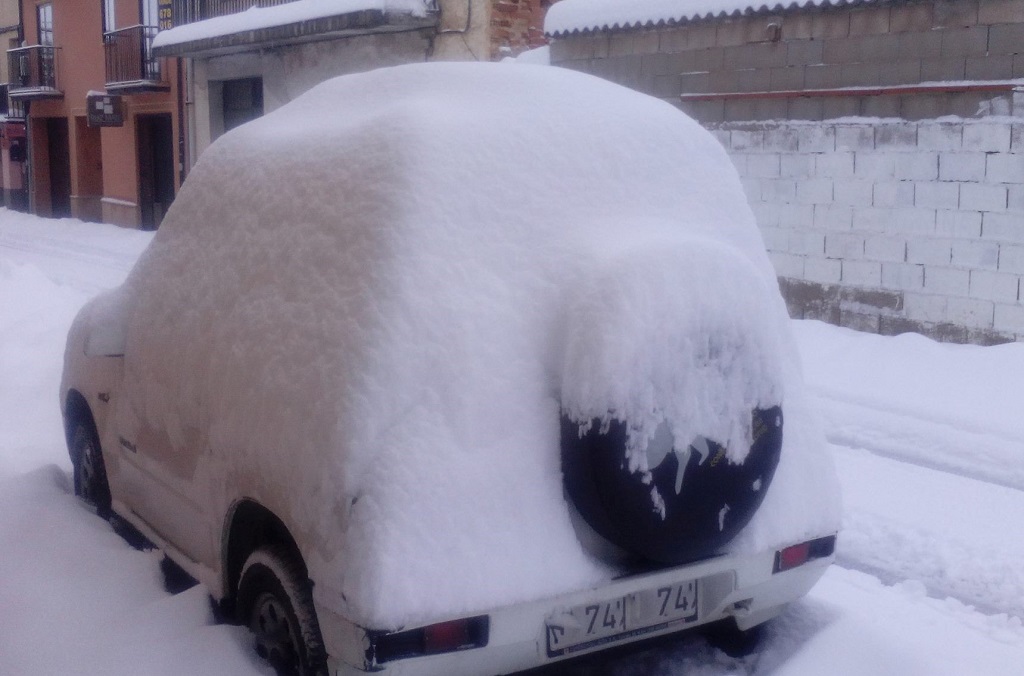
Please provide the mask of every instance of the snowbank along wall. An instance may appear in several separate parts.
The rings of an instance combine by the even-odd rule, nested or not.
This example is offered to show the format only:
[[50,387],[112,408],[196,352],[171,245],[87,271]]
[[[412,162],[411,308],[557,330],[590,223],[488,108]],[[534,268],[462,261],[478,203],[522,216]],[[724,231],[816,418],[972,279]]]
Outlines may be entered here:
[[611,28],[579,19],[574,29],[552,35],[552,64],[592,73],[661,98],[686,110],[714,132],[729,151],[742,177],[792,314],[887,334],[914,330],[946,341],[989,343],[1024,340],[1024,54],[1024,3],[1019,0],[913,0],[865,3],[856,1],[775,12],[757,11],[700,19],[651,14],[632,24]]

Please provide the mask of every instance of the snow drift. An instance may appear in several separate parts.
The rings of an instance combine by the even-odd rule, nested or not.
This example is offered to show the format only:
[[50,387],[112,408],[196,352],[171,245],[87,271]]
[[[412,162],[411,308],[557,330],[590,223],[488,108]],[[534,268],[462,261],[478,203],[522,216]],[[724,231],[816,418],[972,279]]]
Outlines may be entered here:
[[237,491],[260,496],[302,539],[319,543],[306,559],[319,592],[365,626],[386,627],[469,612],[586,587],[614,573],[586,553],[577,540],[563,495],[559,463],[559,410],[600,417],[628,411],[638,439],[650,437],[663,420],[680,436],[704,435],[727,442],[734,460],[749,446],[751,408],[781,404],[787,414],[782,459],[760,512],[730,547],[738,552],[785,543],[837,529],[836,482],[805,396],[784,307],[741,185],[724,151],[709,134],[670,105],[591,77],[557,69],[510,64],[429,64],[390,69],[328,81],[281,109],[225,135],[205,152],[127,283],[127,349],[122,417],[164,429],[173,443],[207,448],[196,467],[182,470],[184,490],[224,514]]

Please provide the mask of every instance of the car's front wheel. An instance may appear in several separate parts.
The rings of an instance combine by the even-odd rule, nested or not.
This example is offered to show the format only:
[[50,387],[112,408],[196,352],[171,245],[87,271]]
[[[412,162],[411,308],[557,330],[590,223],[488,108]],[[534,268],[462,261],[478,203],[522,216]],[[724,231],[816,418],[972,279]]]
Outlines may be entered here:
[[256,652],[271,664],[279,675],[316,676],[326,673],[326,655],[312,599],[310,583],[300,563],[285,548],[272,546],[257,549],[249,557],[243,567],[238,588],[237,604],[238,620],[253,632]]
[[75,494],[96,511],[99,516],[106,518],[110,517],[111,496],[99,440],[93,426],[80,422],[75,428],[72,438],[71,453]]

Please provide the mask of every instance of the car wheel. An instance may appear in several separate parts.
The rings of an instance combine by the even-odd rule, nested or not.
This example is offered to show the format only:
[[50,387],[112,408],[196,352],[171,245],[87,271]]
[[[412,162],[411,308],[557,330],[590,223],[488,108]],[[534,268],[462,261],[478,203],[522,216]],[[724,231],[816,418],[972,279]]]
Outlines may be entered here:
[[631,470],[626,456],[627,425],[618,419],[604,425],[596,418],[582,435],[580,423],[563,414],[561,440],[563,476],[567,494],[587,524],[609,542],[641,558],[658,563],[677,564],[712,556],[748,523],[763,500],[778,463],[782,445],[782,413],[779,406],[753,412],[754,441],[746,458],[740,464],[729,461],[721,444],[700,437],[687,445],[675,443],[666,424],[651,443],[660,449],[648,449],[649,472]]
[[243,567],[238,588],[237,603],[238,620],[253,632],[256,652],[271,664],[279,676],[318,676],[326,673],[326,655],[312,600],[311,585],[302,567],[286,549],[279,547],[267,547],[258,549],[250,555]]
[[106,518],[110,517],[111,496],[99,441],[93,426],[86,424],[77,424],[72,440],[71,453],[75,494],[96,511],[99,516]]

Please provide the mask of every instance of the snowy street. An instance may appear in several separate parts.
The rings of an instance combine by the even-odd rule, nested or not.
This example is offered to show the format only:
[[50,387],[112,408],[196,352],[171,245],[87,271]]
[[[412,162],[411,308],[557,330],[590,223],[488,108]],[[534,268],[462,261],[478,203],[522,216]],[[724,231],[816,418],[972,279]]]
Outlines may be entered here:
[[[803,676],[826,674],[995,675],[1021,673],[1024,659],[1024,449],[1024,344],[985,347],[940,344],[911,333],[896,338],[864,334],[815,322],[793,322],[808,382],[817,402],[843,488],[844,527],[839,537],[837,563],[806,598],[770,624],[759,651],[745,658],[729,658],[695,635],[614,653],[596,671],[609,674],[773,674]],[[72,220],[46,220],[0,208],[0,675],[272,674],[255,661],[245,629],[215,623],[202,586],[174,595],[165,592],[159,554],[134,550],[74,497],[57,398],[66,332],[79,307],[97,292],[120,284],[153,235]],[[578,673],[595,673],[592,662],[577,667]]]

